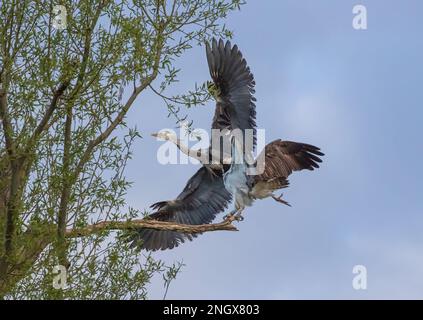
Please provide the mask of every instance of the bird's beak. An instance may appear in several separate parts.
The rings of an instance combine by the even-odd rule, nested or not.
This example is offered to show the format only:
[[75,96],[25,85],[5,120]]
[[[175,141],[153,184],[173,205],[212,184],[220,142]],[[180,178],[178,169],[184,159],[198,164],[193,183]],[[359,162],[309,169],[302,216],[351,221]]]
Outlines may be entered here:
[[150,135],[157,138],[158,137],[158,133],[153,133]]

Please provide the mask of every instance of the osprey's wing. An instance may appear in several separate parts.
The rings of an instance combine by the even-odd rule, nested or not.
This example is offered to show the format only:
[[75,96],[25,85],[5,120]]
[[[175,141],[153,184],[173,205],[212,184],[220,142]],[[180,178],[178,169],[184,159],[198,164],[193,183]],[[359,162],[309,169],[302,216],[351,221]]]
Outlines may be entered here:
[[[215,177],[203,166],[190,178],[182,192],[175,200],[158,202],[151,206],[156,212],[150,215],[152,219],[192,225],[207,224],[211,222],[219,212],[223,211],[231,200],[231,194],[225,189],[222,176],[217,173]],[[191,240],[197,235],[185,233],[181,233],[174,231],[165,231],[141,228],[137,230],[136,234],[132,239],[134,246],[139,245],[143,248],[148,250],[171,249],[182,243],[187,239]]]
[[214,38],[212,44],[206,43],[206,52],[210,74],[219,93],[217,98],[215,114],[212,124],[212,129],[226,129],[230,130],[240,128],[244,134],[246,129],[251,129],[254,136],[254,147],[256,143],[256,117],[254,92],[254,77],[241,53],[236,45],[232,46],[228,40],[225,45],[222,39],[217,42]]
[[312,145],[288,141],[283,141],[279,139],[266,145],[265,149],[261,152],[265,152],[265,163],[264,172],[260,175],[256,176],[256,180],[268,180],[276,178],[287,178],[293,171],[297,171],[305,169],[312,170],[319,167],[318,163],[323,161],[318,157],[324,155],[319,148]]

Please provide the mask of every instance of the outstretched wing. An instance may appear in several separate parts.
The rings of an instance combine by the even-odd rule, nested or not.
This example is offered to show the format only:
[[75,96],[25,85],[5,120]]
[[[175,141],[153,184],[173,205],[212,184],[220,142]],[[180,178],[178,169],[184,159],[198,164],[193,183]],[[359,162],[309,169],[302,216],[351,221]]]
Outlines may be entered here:
[[265,163],[264,172],[260,175],[256,176],[256,180],[267,180],[277,178],[287,178],[293,171],[297,171],[305,169],[312,170],[319,167],[319,163],[323,161],[318,157],[324,155],[319,148],[312,145],[288,141],[283,141],[279,139],[266,145],[264,150],[265,154]]
[[[149,216],[153,219],[161,221],[166,221],[192,225],[206,224],[211,222],[219,212],[223,211],[231,200],[231,194],[225,189],[222,176],[218,174],[214,176],[203,166],[190,178],[182,192],[175,200],[155,203],[151,207],[157,211]],[[192,240],[196,235],[171,231],[163,231],[143,228],[138,230],[132,240],[134,245],[139,245],[143,248],[148,250],[171,249],[182,243],[187,239]]]
[[241,53],[236,45],[232,46],[228,40],[225,45],[221,38],[218,43],[214,38],[212,44],[206,43],[206,51],[210,74],[216,87],[218,92],[215,114],[212,125],[212,129],[228,130],[241,129],[244,134],[246,129],[251,129],[254,135],[254,147],[256,143],[256,117],[254,91],[254,77]]

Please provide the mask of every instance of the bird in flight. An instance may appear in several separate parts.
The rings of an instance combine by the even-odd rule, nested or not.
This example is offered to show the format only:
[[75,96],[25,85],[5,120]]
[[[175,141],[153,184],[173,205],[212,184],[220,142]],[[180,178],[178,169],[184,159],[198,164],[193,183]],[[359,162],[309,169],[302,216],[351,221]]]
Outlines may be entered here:
[[[235,209],[229,213],[239,220],[242,220],[241,212],[255,200],[270,197],[281,203],[289,205],[281,196],[275,196],[274,191],[288,187],[288,177],[292,172],[305,169],[312,170],[319,167],[321,153],[319,148],[306,144],[288,141],[276,140],[266,145],[258,159],[264,159],[264,168],[260,174],[248,176],[246,161],[256,146],[256,100],[253,95],[255,83],[253,75],[236,44],[233,47],[229,41],[217,40],[213,39],[211,44],[206,43],[206,54],[210,73],[212,80],[208,82],[208,89],[216,102],[215,112],[211,127],[212,131],[225,132],[218,136],[217,146],[212,140],[208,149],[191,150],[169,132],[163,131],[152,135],[175,143],[182,152],[199,160],[203,165],[188,181],[182,192],[174,200],[158,202],[150,206],[155,212],[148,216],[152,219],[191,225],[207,224],[212,222],[217,214],[225,210],[234,198]],[[198,235],[172,231],[139,228],[131,238],[133,246],[139,246],[144,249],[153,251],[171,249],[186,241],[191,240]],[[247,131],[252,137],[252,143],[245,143]],[[233,131],[241,132],[241,139],[235,139]],[[225,151],[228,144],[229,152]]]

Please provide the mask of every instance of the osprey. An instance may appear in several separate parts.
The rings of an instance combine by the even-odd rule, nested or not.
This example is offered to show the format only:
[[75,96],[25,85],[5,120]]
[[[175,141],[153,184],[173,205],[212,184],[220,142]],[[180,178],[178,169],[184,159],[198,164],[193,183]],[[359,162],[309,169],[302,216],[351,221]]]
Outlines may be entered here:
[[[255,200],[270,197],[281,203],[289,205],[285,200],[274,195],[275,191],[289,186],[287,178],[292,172],[305,169],[312,170],[319,167],[321,160],[318,156],[323,156],[319,148],[307,144],[278,140],[269,143],[262,152],[265,163],[263,173],[249,177],[246,173],[247,166],[244,160],[256,145],[256,108],[254,94],[254,78],[238,47],[222,40],[217,41],[213,39],[211,45],[206,42],[206,55],[212,81],[207,83],[209,91],[216,101],[215,112],[211,128],[231,132],[236,129],[244,133],[250,131],[253,135],[252,149],[248,149],[243,142],[236,142],[231,134],[220,136],[219,151],[212,148],[213,144],[206,150],[191,150],[168,132],[164,131],[152,135],[173,142],[183,152],[198,159],[203,165],[188,181],[182,192],[173,200],[155,203],[150,207],[156,211],[148,216],[152,219],[194,225],[211,223],[217,214],[225,210],[233,198],[235,207],[230,214],[241,220],[241,211]],[[139,228],[131,239],[133,245],[149,250],[172,249],[187,240],[191,240],[198,235],[194,234]],[[227,142],[232,146],[232,151],[228,156],[221,148]],[[219,162],[210,164],[210,160],[215,158],[217,153]],[[208,161],[204,162],[204,153]]]
[[279,202],[289,206],[291,205],[282,198],[282,194],[278,197],[274,195],[274,191],[288,187],[289,183],[287,178],[292,172],[305,169],[312,170],[319,167],[318,163],[322,161],[318,156],[323,156],[319,148],[308,144],[278,140],[269,143],[258,157],[258,159],[264,159],[264,171],[260,174],[252,175],[248,174],[248,165],[245,160],[245,155],[240,145],[242,143],[233,138],[232,145],[232,162],[230,168],[224,174],[224,181],[225,187],[233,196],[235,209],[230,212],[229,215],[235,215],[236,220],[243,220],[242,213],[246,206],[251,206],[254,200],[270,197]]

